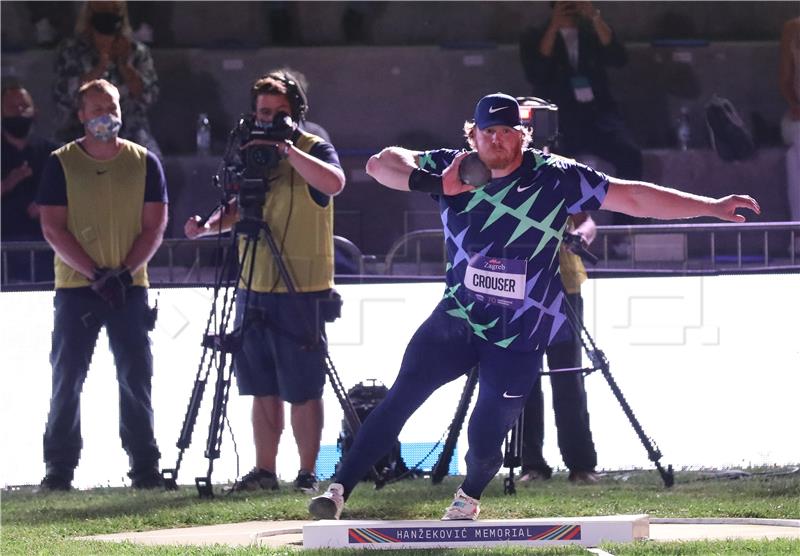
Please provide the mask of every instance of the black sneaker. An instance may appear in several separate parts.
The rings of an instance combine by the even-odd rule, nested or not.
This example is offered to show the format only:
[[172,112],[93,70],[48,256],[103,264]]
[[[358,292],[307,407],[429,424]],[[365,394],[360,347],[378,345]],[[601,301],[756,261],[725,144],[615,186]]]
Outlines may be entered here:
[[72,490],[71,481],[64,478],[58,475],[51,474],[47,474],[42,480],[39,486],[34,489],[34,493],[63,492]]
[[160,472],[156,469],[155,469],[138,474],[132,477],[132,488],[137,489],[156,489],[164,487],[164,482]]
[[249,491],[253,491],[261,489],[266,490],[279,490],[278,477],[271,471],[255,468],[248,473],[226,490],[228,492]]
[[308,472],[301,470],[298,475],[293,484],[295,490],[307,493],[314,493],[318,492],[318,480],[314,473]]

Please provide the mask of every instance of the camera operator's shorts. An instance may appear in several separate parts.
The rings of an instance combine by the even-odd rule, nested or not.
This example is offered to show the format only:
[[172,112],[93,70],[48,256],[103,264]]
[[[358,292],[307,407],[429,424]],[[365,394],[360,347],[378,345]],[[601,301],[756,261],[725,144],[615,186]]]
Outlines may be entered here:
[[294,296],[284,293],[262,293],[239,290],[237,295],[235,327],[241,327],[245,303],[247,299],[247,312],[241,349],[234,355],[234,372],[241,395],[265,396],[274,395],[289,403],[299,403],[322,398],[326,376],[325,352],[321,343],[314,345],[308,325],[312,324],[319,333],[324,334],[324,321],[320,313],[318,300],[328,298],[329,291],[301,293]]

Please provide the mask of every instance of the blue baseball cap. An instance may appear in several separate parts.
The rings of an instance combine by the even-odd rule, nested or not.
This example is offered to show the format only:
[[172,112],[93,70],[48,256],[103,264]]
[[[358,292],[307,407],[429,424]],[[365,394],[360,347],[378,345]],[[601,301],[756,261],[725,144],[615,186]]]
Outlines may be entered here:
[[482,130],[492,126],[505,126],[520,129],[521,125],[519,109],[519,105],[515,98],[500,92],[484,96],[476,105],[474,116],[474,120],[478,128]]

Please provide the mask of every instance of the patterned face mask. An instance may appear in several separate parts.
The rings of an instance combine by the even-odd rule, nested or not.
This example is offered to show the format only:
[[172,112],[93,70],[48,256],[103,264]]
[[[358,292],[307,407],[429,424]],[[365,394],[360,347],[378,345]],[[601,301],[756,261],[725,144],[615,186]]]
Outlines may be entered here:
[[122,125],[122,120],[117,116],[110,114],[105,114],[89,120],[85,124],[86,128],[89,133],[98,140],[105,142],[111,141],[117,136]]

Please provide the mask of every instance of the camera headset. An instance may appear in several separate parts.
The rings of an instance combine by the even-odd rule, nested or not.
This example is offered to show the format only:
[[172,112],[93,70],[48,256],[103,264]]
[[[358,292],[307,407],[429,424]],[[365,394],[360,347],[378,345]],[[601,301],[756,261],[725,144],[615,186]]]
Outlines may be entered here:
[[274,94],[272,93],[266,93],[256,88],[255,84],[262,79],[267,78],[271,78],[284,84],[286,90],[285,94],[289,102],[292,111],[291,116],[294,122],[298,123],[304,120],[308,109],[308,102],[306,94],[303,88],[300,84],[290,73],[281,70],[270,73],[256,81],[251,89],[251,102],[252,110],[255,111],[257,98],[260,94]]

